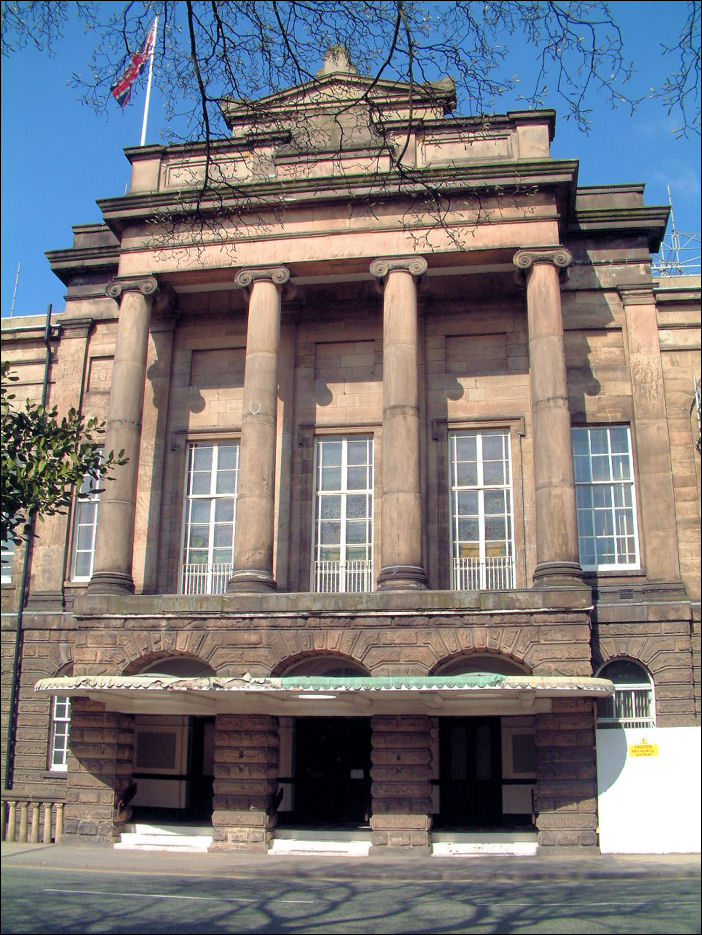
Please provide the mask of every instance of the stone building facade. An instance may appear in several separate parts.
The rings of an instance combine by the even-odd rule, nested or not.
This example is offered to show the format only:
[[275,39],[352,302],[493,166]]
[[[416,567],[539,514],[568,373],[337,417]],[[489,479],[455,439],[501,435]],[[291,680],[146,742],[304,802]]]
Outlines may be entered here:
[[[221,103],[232,136],[213,151],[222,187],[201,201],[199,218],[169,220],[203,178],[203,146],[128,148],[133,177],[126,195],[99,201],[105,223],[74,227],[74,246],[47,254],[66,289],[66,309],[50,323],[47,364],[39,319],[3,321],[3,354],[19,377],[18,394],[39,398],[46,366],[49,402],[107,419],[106,449],[124,449],[130,458],[98,494],[83,488],[68,515],[43,519],[30,549],[3,555],[3,710],[11,708],[5,788],[28,801],[65,801],[64,840],[116,841],[127,829],[130,810],[212,822],[212,848],[269,848],[285,828],[357,829],[374,854],[398,847],[422,852],[476,828],[498,835],[523,830],[542,846],[598,846],[595,732],[599,723],[669,727],[699,725],[700,463],[693,385],[700,375],[699,278],[652,279],[650,261],[665,231],[668,208],[645,205],[642,185],[577,187],[578,161],[551,158],[554,112],[518,111],[482,120],[450,117],[454,91],[447,81],[418,90],[379,81],[369,106],[356,101],[369,82],[340,61],[327,63],[316,81],[261,102],[256,121],[236,102]],[[403,173],[390,166],[387,147],[402,152]],[[121,805],[133,781],[138,789],[129,809]]]

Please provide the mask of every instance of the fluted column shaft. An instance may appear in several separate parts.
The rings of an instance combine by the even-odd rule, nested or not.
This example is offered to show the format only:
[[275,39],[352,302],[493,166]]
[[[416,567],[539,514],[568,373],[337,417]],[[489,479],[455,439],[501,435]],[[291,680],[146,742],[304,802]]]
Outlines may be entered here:
[[142,412],[146,377],[147,352],[152,300],[158,288],[157,280],[152,276],[133,280],[116,280],[107,287],[107,294],[120,301],[120,308],[104,447],[106,452],[124,450],[129,462],[113,469],[113,479],[106,483],[100,497],[95,547],[94,568],[88,591],[103,594],[133,592],[132,560]]
[[570,415],[567,384],[559,272],[572,262],[572,257],[565,248],[559,246],[518,251],[514,258],[515,266],[526,273],[531,396],[533,431],[537,560],[534,576],[534,586],[582,585],[582,571],[579,561]]
[[381,569],[378,579],[378,589],[424,589],[428,584],[422,556],[422,510],[420,476],[420,452],[417,295],[416,278],[426,271],[427,263],[421,256],[374,260],[370,273],[384,280],[383,347],[383,416],[381,538]]
[[276,590],[273,568],[277,395],[282,287],[289,278],[289,272],[284,266],[239,271],[235,279],[236,285],[249,288],[249,301],[242,426],[238,483],[233,574],[229,584],[229,590],[256,592]]

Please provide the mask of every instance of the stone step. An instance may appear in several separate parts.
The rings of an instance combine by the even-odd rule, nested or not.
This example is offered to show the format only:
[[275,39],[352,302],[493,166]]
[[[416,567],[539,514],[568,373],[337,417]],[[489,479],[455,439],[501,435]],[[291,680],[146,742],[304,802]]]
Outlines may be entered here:
[[274,841],[268,853],[275,856],[280,855],[315,855],[344,856],[367,856],[370,849],[370,833],[362,831],[324,831],[285,829],[276,829]]
[[455,832],[433,833],[432,838],[432,856],[481,856],[485,855],[508,856],[535,856],[538,850],[537,832],[518,832],[473,833],[467,832]]
[[141,823],[130,823],[121,835],[120,841],[115,844],[115,849],[122,849],[152,851],[185,852],[206,852],[212,841],[212,826],[178,825],[152,825]]

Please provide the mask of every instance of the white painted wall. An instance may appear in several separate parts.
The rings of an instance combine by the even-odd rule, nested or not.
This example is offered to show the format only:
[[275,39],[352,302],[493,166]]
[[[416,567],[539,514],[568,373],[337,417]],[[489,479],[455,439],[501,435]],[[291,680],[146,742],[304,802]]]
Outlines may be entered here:
[[[701,729],[694,727],[640,729],[597,729],[597,757],[600,847],[602,853],[696,853],[700,851]],[[630,755],[630,747],[644,741],[658,746],[658,756],[636,757]]]

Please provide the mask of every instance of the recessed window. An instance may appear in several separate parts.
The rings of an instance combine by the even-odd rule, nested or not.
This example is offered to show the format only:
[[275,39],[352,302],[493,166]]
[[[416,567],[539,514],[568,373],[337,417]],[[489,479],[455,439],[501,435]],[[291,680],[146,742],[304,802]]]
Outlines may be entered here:
[[598,728],[645,728],[655,726],[655,713],[653,683],[645,669],[637,663],[624,659],[618,659],[606,664],[598,673],[598,677],[608,679],[614,683],[615,691],[613,695],[598,701]]
[[201,442],[189,445],[185,506],[183,556],[181,572],[181,591],[185,594],[224,594],[233,570],[233,556],[239,464],[239,441]]
[[99,479],[86,475],[79,491],[75,505],[73,524],[71,577],[73,581],[89,581],[93,572],[97,523],[99,506]]
[[572,435],[580,562],[584,570],[619,570],[636,569],[640,567],[630,433],[628,426],[574,427]]
[[319,592],[360,592],[373,590],[373,439],[369,436],[354,436],[341,438],[316,438],[315,487],[315,536],[312,590]]
[[53,697],[52,702],[49,753],[49,767],[51,771],[67,771],[71,713],[71,706],[70,697],[57,695]]
[[460,431],[449,435],[451,510],[452,588],[456,590],[510,589],[515,587],[511,461],[509,432],[504,430],[492,431]]

